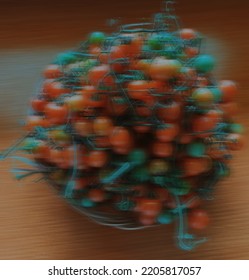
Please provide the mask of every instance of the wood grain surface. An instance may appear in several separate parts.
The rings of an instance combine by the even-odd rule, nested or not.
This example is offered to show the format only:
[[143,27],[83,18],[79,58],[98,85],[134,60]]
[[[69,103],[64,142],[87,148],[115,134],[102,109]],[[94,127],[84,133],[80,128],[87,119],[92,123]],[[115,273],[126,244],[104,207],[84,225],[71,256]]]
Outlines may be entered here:
[[[184,252],[177,249],[174,243],[174,227],[166,226],[138,231],[124,231],[97,225],[75,211],[63,201],[44,183],[34,183],[29,180],[19,183],[9,174],[10,161],[0,162],[0,259],[249,259],[249,151],[246,145],[243,151],[235,153],[231,176],[218,186],[215,199],[206,203],[212,221],[209,229],[202,233],[210,240],[192,252]],[[92,30],[111,30],[104,25],[109,18],[122,18],[121,22],[126,23],[137,21],[138,18],[147,18],[159,9],[161,1],[112,1],[108,0],[64,1],[6,1],[0,0],[0,97],[0,149],[6,148],[23,134],[19,123],[25,116],[29,97],[34,90],[43,67],[50,62],[57,52],[76,45]],[[248,76],[249,70],[249,39],[248,35],[249,19],[248,13],[249,7],[248,2],[243,0],[231,1],[213,1],[181,0],[176,6],[177,13],[185,27],[195,28],[207,36],[206,51],[216,56],[218,64],[216,74],[219,79],[234,79],[240,84],[240,95],[238,99],[240,110],[237,118],[247,129],[249,122],[249,98],[248,94],[249,82]],[[249,135],[246,131],[246,141]]]

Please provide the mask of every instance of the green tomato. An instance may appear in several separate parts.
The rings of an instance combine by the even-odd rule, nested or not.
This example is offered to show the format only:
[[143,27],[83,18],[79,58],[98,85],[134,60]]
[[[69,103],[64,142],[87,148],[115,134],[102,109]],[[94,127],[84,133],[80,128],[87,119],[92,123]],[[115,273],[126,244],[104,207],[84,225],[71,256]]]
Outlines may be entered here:
[[90,44],[102,44],[104,41],[106,37],[104,33],[102,32],[94,32],[90,34],[89,39]]
[[198,55],[194,61],[194,69],[195,67],[198,72],[206,73],[210,72],[214,69],[215,65],[215,59],[210,55]]

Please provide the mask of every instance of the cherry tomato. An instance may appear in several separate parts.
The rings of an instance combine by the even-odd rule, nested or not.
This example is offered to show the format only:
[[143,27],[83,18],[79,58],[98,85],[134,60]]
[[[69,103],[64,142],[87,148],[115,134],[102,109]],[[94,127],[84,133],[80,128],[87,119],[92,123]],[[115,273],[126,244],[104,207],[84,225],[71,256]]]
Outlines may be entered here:
[[44,86],[43,89],[45,96],[51,99],[55,99],[64,94],[66,94],[70,93],[70,89],[65,88],[65,87],[61,82],[51,81],[49,80],[44,82]]
[[215,127],[217,123],[217,120],[209,116],[203,115],[199,116],[197,116],[193,118],[192,123],[192,129],[194,133],[197,133],[197,136],[200,138],[204,138],[208,136],[213,134],[213,131],[212,131]]
[[197,37],[196,31],[192,30],[194,29],[185,28],[183,29],[181,29],[180,32],[180,38],[185,40],[189,40],[194,39]]
[[149,73],[151,78],[156,80],[163,81],[173,77],[179,73],[180,73],[181,65],[181,64],[179,61],[175,60],[170,60],[163,58],[160,57],[153,60],[150,66]]
[[104,166],[107,162],[108,160],[108,156],[106,152],[104,151],[96,150],[94,150],[90,152],[88,156],[88,165],[91,167],[100,168]]
[[88,177],[83,177],[81,178],[77,178],[75,181],[75,188],[73,189],[78,190],[82,190],[86,189],[90,182],[90,178]]
[[232,133],[230,134],[226,137],[227,145],[231,150],[240,150],[244,145],[244,137],[240,134]]
[[185,176],[193,176],[201,174],[201,173],[206,172],[211,168],[211,161],[209,157],[194,158],[192,157],[187,157],[182,160],[182,166],[184,173]]
[[95,66],[91,69],[90,70],[88,74],[89,83],[97,87],[101,85],[110,87],[114,86],[114,80],[112,76],[111,75],[111,70],[109,65],[101,65],[99,66]]
[[93,129],[95,133],[96,134],[100,136],[105,136],[109,135],[113,126],[112,120],[110,118],[106,117],[97,117],[93,122]]
[[44,110],[46,118],[53,124],[62,124],[66,123],[68,116],[68,110],[67,106],[64,105],[60,106],[52,102],[50,102],[45,106],[45,110]]
[[44,109],[47,103],[47,101],[43,99],[36,98],[31,101],[31,105],[32,109],[36,111],[36,112],[40,112],[40,113],[44,112]]
[[158,157],[163,158],[171,156],[173,153],[173,147],[171,143],[155,142],[154,141],[152,148],[153,155]]
[[196,104],[201,107],[209,106],[213,104],[214,100],[214,96],[211,91],[207,88],[198,88],[192,93],[192,97]]
[[139,216],[139,220],[140,224],[145,225],[143,226],[147,226],[154,225],[156,222],[156,220],[154,216],[149,216],[151,215],[147,216],[149,215],[140,214]]
[[174,101],[168,105],[162,106],[164,107],[159,107],[157,110],[157,114],[160,119],[166,122],[173,122],[177,120],[181,117],[182,113],[182,107],[180,103]]
[[100,189],[92,189],[91,190],[90,189],[88,193],[88,197],[91,201],[98,202],[103,202],[106,198],[106,194],[104,190]]
[[113,146],[117,146],[122,147],[130,146],[131,142],[132,142],[132,138],[131,134],[127,128],[119,126],[121,127],[114,127],[113,131],[112,132],[109,137],[110,141],[110,142]]
[[175,139],[179,132],[179,126],[176,124],[168,124],[166,127],[162,128],[158,128],[156,131],[156,137],[159,141],[164,142],[169,142],[174,140]]
[[184,51],[188,58],[192,58],[198,55],[199,53],[199,49],[195,47],[186,47]]
[[120,96],[115,96],[111,98],[107,101],[107,112],[109,115],[116,116],[121,116],[125,114],[127,112],[128,106],[126,99]]
[[93,135],[93,125],[92,121],[91,121],[87,119],[83,119],[83,120],[78,121],[73,124],[73,126],[77,133],[82,136],[85,137],[92,135]]
[[227,102],[219,104],[219,107],[223,113],[225,118],[228,119],[230,119],[234,117],[238,112],[238,107],[237,103],[233,102]]
[[127,46],[125,45],[117,45],[119,46],[114,46],[111,48],[110,55],[110,61],[111,67],[115,72],[120,73],[125,72],[123,71],[127,70],[128,63],[126,60],[128,59],[127,54]]
[[45,128],[50,126],[50,124],[48,120],[43,118],[42,116],[38,116],[30,115],[32,116],[28,116],[26,120],[25,129],[29,131],[33,131],[36,127],[43,127]]
[[48,65],[43,72],[43,74],[44,78],[49,79],[55,79],[60,77],[64,74],[63,73],[60,68],[60,66],[55,64],[50,64],[52,65]]
[[238,93],[238,89],[236,83],[232,81],[227,80],[223,80],[219,82],[219,87],[222,93],[222,101],[225,102],[229,102],[233,101],[235,97],[236,97]]
[[139,201],[139,207],[140,211],[143,215],[156,217],[161,211],[162,209],[162,202],[158,199],[157,199],[144,198]]
[[202,209],[192,209],[188,214],[188,223],[190,228],[198,230],[201,230],[206,228],[210,222],[209,216],[208,215],[206,211]]
[[77,94],[77,95],[72,96],[65,99],[65,103],[71,111],[77,112],[79,111],[83,111],[84,109],[88,104],[88,100],[81,95]]

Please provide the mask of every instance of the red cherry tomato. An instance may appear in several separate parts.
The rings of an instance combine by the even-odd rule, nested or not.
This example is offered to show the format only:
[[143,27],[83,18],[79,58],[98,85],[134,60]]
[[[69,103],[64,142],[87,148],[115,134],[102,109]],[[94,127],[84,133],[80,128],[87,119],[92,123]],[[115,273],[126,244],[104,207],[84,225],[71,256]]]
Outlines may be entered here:
[[209,157],[205,157],[197,158],[187,157],[182,160],[182,166],[184,173],[185,176],[195,176],[208,171],[211,167],[211,161]]
[[55,79],[60,77],[64,74],[63,73],[60,68],[60,66],[55,64],[50,64],[52,65],[48,65],[45,69],[43,73],[44,78],[49,79]]
[[155,142],[154,142],[152,146],[152,151],[154,156],[161,158],[169,157],[172,156],[173,152],[173,147],[171,143]]
[[159,141],[164,142],[170,142],[174,140],[178,134],[179,132],[179,126],[176,124],[168,124],[166,127],[162,128],[158,128],[156,131],[156,137]]
[[40,112],[40,113],[44,112],[44,109],[47,103],[47,101],[43,99],[36,98],[31,101],[31,105],[32,109],[36,111],[36,112]]
[[132,138],[131,134],[128,129],[127,129],[124,127],[114,127],[113,131],[112,132],[109,137],[110,141],[110,143],[114,146],[122,147],[126,147],[130,146],[131,142],[132,142]]
[[188,221],[189,227],[196,230],[200,230],[204,229],[209,225],[210,221],[209,217],[206,211],[202,209],[193,209],[195,210],[191,210],[188,214]]
[[233,101],[236,96],[238,93],[238,89],[236,83],[232,81],[226,80],[222,80],[224,81],[220,81],[219,86],[220,89],[222,93],[222,101],[225,102],[229,102]]
[[143,215],[156,217],[161,211],[162,209],[162,202],[158,199],[154,199],[144,198],[139,201],[139,205],[138,207]]
[[110,134],[112,127],[113,129],[113,124],[111,118],[105,117],[97,117],[93,122],[93,129],[95,133],[96,134],[100,136],[106,136]]
[[104,166],[107,162],[108,160],[108,156],[106,152],[104,151],[96,150],[94,150],[90,152],[88,156],[88,165],[91,167],[100,168]]
[[44,84],[43,91],[46,97],[51,99],[55,99],[64,94],[66,94],[70,93],[70,89],[65,88],[65,86],[60,82],[53,81],[47,80],[49,81],[45,81]]
[[69,111],[68,113],[68,108],[64,105],[60,106],[52,102],[50,102],[45,106],[45,110],[44,111],[47,118],[51,123],[52,124],[63,124],[67,122]]
[[96,202],[103,202],[105,200],[106,196],[105,191],[101,189],[91,189],[90,191],[89,189],[88,196],[88,197],[91,201]]
[[110,61],[111,67],[115,72],[120,73],[121,73],[128,69],[127,68],[129,61],[127,61],[128,57],[127,56],[127,46],[125,45],[117,45],[119,46],[114,46],[111,48],[110,55]]
[[39,116],[35,116],[31,115],[32,116],[28,116],[26,121],[25,128],[25,129],[29,131],[33,131],[34,129],[34,128],[38,127],[42,127],[46,128],[50,126],[50,124],[48,120],[43,118],[44,117]]
[[95,66],[91,69],[90,70],[88,74],[88,77],[90,84],[95,86],[98,87],[101,85],[110,87],[114,86],[114,80],[112,76],[111,75],[111,70],[109,65],[101,65],[99,66]]
[[182,111],[182,107],[180,103],[178,102],[173,101],[171,104],[163,106],[164,107],[159,107],[157,111],[157,114],[160,119],[166,122],[173,122],[177,120],[181,117]]
[[186,40],[188,40],[195,39],[197,36],[196,32],[192,29],[186,28],[182,29],[180,31],[180,38]]

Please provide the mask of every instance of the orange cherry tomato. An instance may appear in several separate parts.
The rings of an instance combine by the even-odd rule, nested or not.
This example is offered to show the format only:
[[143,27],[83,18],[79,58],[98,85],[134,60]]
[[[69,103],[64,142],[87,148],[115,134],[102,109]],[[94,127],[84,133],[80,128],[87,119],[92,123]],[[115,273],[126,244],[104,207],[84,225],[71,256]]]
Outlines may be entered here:
[[151,78],[155,80],[164,81],[177,75],[180,71],[181,67],[182,67],[180,62],[176,60],[166,59],[161,57],[157,57],[159,58],[154,59],[151,64],[150,66],[149,73]]
[[65,103],[71,111],[83,111],[87,105],[87,99],[85,98],[81,95],[78,94],[73,96],[65,98]]
[[158,157],[163,158],[171,156],[173,153],[173,147],[171,143],[155,142],[154,142],[152,146],[152,149],[153,155]]
[[104,136],[109,135],[113,126],[113,124],[111,118],[105,117],[97,117],[93,122],[93,127],[94,133],[100,136]]
[[93,85],[97,87],[101,85],[110,87],[114,86],[114,80],[112,76],[111,75],[111,70],[109,65],[101,65],[99,66],[95,66],[91,69],[90,70],[88,74],[88,78],[91,85]]
[[100,168],[104,166],[107,163],[108,159],[107,153],[104,151],[94,150],[90,152],[89,151],[88,160],[88,165],[91,167]]
[[189,227],[195,230],[201,230],[206,228],[210,222],[209,216],[208,215],[206,211],[202,209],[192,209],[188,214],[188,223]]
[[78,121],[73,124],[73,126],[77,133],[82,136],[85,137],[92,135],[93,135],[93,125],[92,121],[85,119]]
[[91,201],[98,202],[103,202],[106,198],[106,194],[104,190],[100,189],[92,189],[91,190],[90,189],[88,193],[88,197]]
[[64,94],[66,94],[70,93],[70,89],[65,88],[65,87],[61,82],[51,81],[49,80],[44,82],[44,86],[43,89],[45,96],[51,99],[55,99]]
[[60,68],[60,66],[55,64],[50,64],[52,65],[48,65],[43,72],[43,75],[45,79],[55,79],[60,77],[64,74],[63,73]]
[[170,142],[174,140],[175,139],[179,132],[179,126],[176,124],[168,124],[167,127],[162,128],[158,128],[156,131],[156,137],[159,141],[164,142]]
[[50,124],[48,120],[43,118],[42,116],[38,116],[30,115],[32,116],[28,116],[26,120],[25,129],[29,131],[33,131],[35,127],[41,127],[46,128],[50,126]]
[[67,106],[64,105],[60,106],[52,102],[49,102],[45,107],[44,114],[45,112],[45,115],[50,122],[50,123],[55,124],[63,124],[67,122],[69,112]]
[[157,110],[157,114],[160,119],[166,122],[173,122],[179,119],[181,119],[180,118],[182,114],[182,107],[180,103],[178,102],[173,101],[172,103],[163,107],[159,107]]
[[43,99],[36,98],[31,101],[31,106],[34,111],[42,113],[43,111],[44,113],[44,109],[47,103],[47,101]]
[[229,102],[233,101],[235,97],[236,97],[238,93],[238,89],[236,83],[232,81],[227,80],[223,80],[219,82],[219,87],[222,93],[222,101],[225,102]]
[[142,60],[138,60],[136,64],[136,70],[141,70],[145,75],[149,75],[150,69],[150,65],[151,65],[150,61],[145,59],[140,59]]
[[189,40],[194,39],[197,37],[196,31],[192,30],[194,29],[185,28],[183,29],[181,29],[180,32],[180,38],[185,40]]

